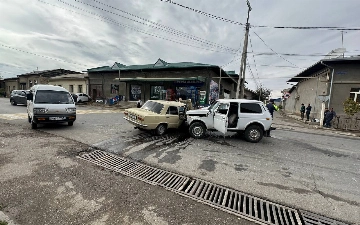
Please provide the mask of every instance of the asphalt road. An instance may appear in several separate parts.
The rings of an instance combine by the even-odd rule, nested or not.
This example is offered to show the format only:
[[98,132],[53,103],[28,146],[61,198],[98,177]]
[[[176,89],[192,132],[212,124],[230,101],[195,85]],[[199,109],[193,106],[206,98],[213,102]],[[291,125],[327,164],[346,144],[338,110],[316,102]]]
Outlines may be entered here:
[[[304,209],[330,217],[358,224],[360,220],[360,138],[343,136],[328,131],[308,129],[292,121],[277,115],[274,121],[275,125],[278,129],[273,132],[271,138],[265,138],[259,143],[253,144],[247,142],[237,135],[228,135],[224,137],[215,132],[209,134],[207,138],[200,140],[189,138],[187,134],[180,134],[175,131],[171,132],[163,137],[154,137],[147,133],[136,130],[124,120],[121,112],[114,110],[101,110],[79,105],[77,120],[72,128],[65,125],[51,125],[38,128],[48,133],[68,138],[103,149],[109,152],[129,157],[159,167],[182,174],[200,178],[220,184],[282,204],[300,209]],[[8,103],[8,99],[0,99],[0,119],[5,120],[13,124],[23,125],[27,123],[26,116],[26,107],[20,106],[12,106]]]

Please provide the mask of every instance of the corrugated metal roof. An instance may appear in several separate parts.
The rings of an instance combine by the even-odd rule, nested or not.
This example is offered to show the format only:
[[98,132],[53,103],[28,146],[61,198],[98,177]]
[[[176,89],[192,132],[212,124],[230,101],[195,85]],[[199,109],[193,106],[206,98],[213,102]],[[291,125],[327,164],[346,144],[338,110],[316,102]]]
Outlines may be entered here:
[[302,80],[307,79],[306,77],[309,77],[316,72],[326,68],[326,67],[323,63],[330,66],[330,65],[339,64],[349,64],[360,63],[360,57],[346,57],[348,58],[343,58],[325,59],[321,60],[318,62],[309,67],[294,77],[287,81],[288,82],[298,82]]

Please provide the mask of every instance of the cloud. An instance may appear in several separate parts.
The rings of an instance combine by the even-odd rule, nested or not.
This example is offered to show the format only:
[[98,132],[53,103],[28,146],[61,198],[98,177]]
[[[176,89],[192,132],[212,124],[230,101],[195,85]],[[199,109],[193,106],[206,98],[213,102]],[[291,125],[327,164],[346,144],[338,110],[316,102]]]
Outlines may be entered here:
[[[159,58],[172,62],[188,61],[220,65],[228,64],[224,69],[239,72],[240,60],[244,37],[244,27],[213,19],[183,8],[157,0],[141,1],[142,0],[102,1],[101,2],[129,13],[125,13],[92,0],[83,0],[85,4],[68,0],[51,1],[47,0],[29,1],[24,8],[22,0],[3,0],[0,10],[0,21],[5,21],[0,24],[0,43],[7,46],[69,62],[57,61],[5,48],[0,46],[0,72],[3,77],[10,77],[34,70],[62,68],[81,71],[94,66],[112,65],[115,61],[128,65],[153,63]],[[332,50],[341,46],[341,35],[340,31],[318,30],[304,30],[261,28],[251,27],[248,59],[253,75],[247,69],[246,76],[249,88],[256,89],[254,77],[266,87],[272,89],[274,98],[280,96],[280,91],[288,86],[285,81],[324,57],[320,56],[306,56],[315,53],[326,54]],[[348,0],[338,4],[326,1],[296,0],[291,1],[285,0],[257,0],[251,2],[252,9],[250,16],[250,25],[283,26],[333,26],[356,27],[360,21],[360,15],[357,10],[360,6],[360,0]],[[240,0],[219,2],[215,0],[177,0],[177,2],[218,16],[245,23],[247,14],[246,1]],[[346,55],[357,54],[359,31],[350,31],[344,34],[344,46],[349,51]],[[277,53],[290,53],[301,54],[305,56],[283,56],[286,60],[276,55],[260,55],[256,53],[273,53],[269,46]],[[239,54],[232,63],[227,64],[235,58],[233,54],[221,48],[214,48],[215,44],[234,49],[241,49]],[[159,23],[161,27],[154,28],[155,24],[139,19],[139,17]],[[186,34],[193,35],[203,42],[188,38]],[[291,68],[294,64],[301,68]],[[262,38],[264,42],[255,35],[257,34]],[[167,27],[172,28],[171,33]],[[217,51],[205,50],[212,49]]]

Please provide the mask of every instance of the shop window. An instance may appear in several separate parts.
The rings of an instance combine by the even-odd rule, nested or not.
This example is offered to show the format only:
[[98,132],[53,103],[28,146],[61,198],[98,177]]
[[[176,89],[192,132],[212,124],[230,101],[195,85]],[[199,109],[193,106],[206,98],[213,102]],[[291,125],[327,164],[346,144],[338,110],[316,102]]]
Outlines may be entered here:
[[155,100],[162,100],[166,97],[163,96],[164,90],[164,86],[151,86],[150,91],[150,99]]
[[130,85],[130,93],[129,100],[132,101],[138,101],[136,100],[141,99],[141,85]]
[[78,93],[82,93],[83,92],[83,88],[82,85],[78,85]]
[[74,91],[74,86],[73,85],[69,85],[69,92],[73,93]]

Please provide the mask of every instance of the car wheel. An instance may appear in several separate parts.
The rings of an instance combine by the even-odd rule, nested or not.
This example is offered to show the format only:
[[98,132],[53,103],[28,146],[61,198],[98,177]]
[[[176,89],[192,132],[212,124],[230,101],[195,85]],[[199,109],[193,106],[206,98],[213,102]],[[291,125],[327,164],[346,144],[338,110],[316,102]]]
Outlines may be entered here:
[[82,103],[82,100],[78,100],[78,103]]
[[37,124],[33,121],[31,121],[31,128],[33,129],[37,129]]
[[13,100],[11,100],[11,105],[15,105],[14,106],[18,104]]
[[191,124],[189,128],[189,130],[190,136],[197,139],[202,138],[205,136],[206,132],[206,128],[204,124],[199,122],[194,122],[196,123]]
[[256,125],[251,125],[247,127],[244,134],[245,135],[245,139],[250,142],[255,143],[259,142],[263,137],[263,130],[260,126]]
[[31,119],[29,115],[28,116],[28,122],[31,123]]
[[68,121],[68,126],[73,126],[74,121],[73,123],[73,121],[69,122]]
[[167,125],[165,124],[159,124],[155,130],[156,134],[160,136],[164,134],[165,133],[167,129]]

